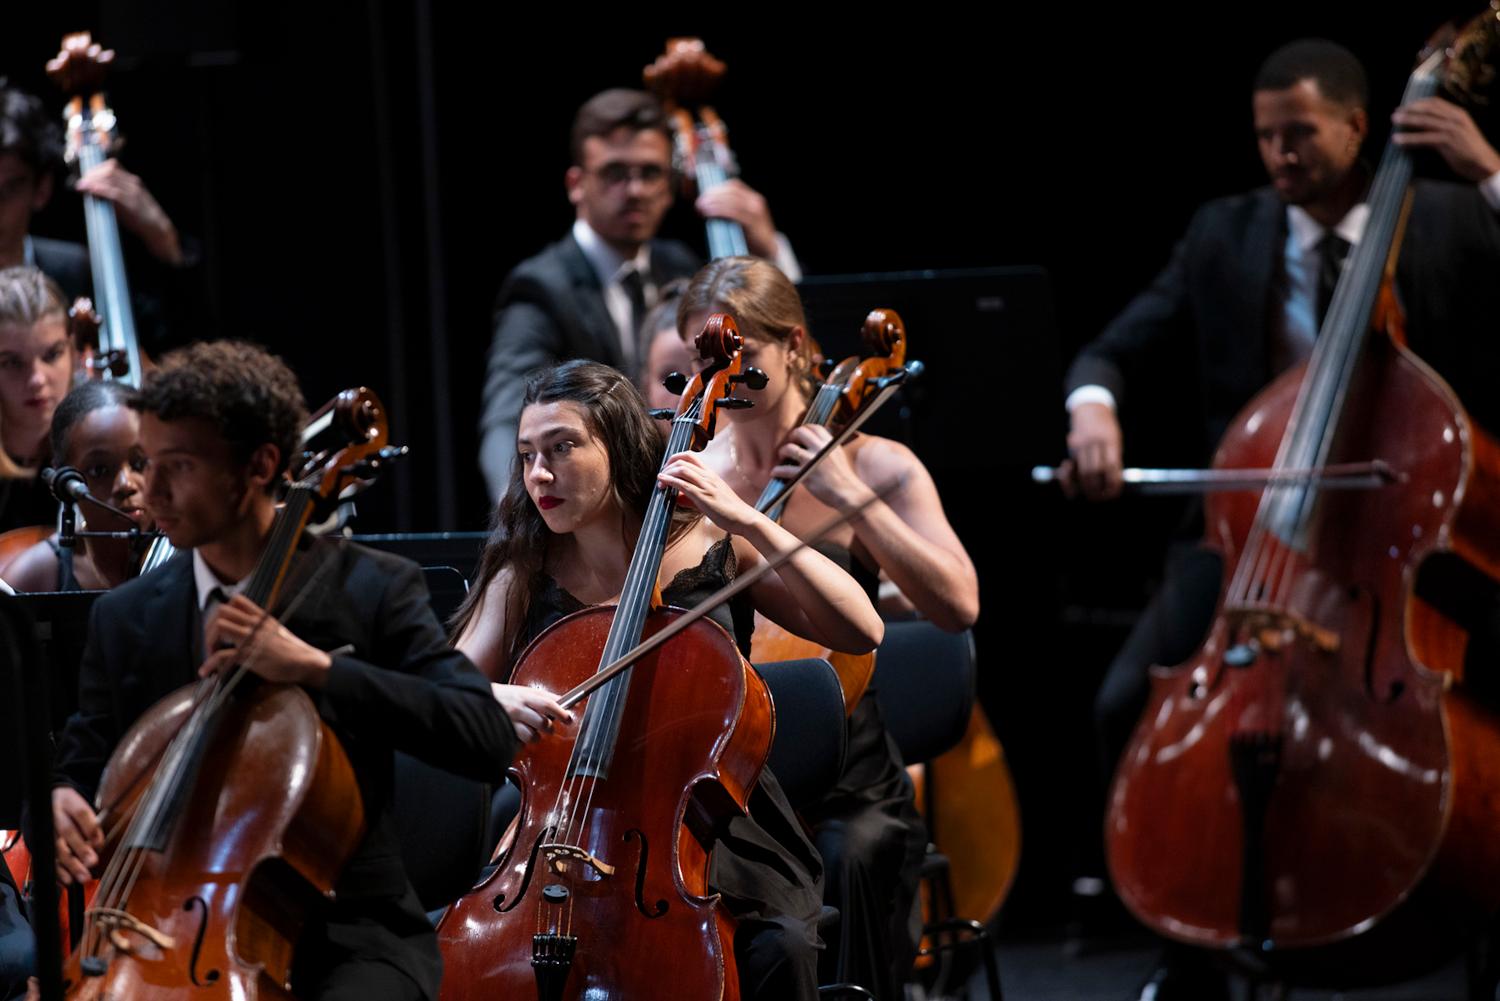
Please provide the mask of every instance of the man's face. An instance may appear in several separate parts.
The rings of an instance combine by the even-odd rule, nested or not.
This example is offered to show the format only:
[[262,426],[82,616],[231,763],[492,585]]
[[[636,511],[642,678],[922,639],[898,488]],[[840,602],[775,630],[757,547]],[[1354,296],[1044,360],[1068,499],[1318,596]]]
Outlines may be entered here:
[[32,215],[46,205],[52,190],[51,177],[41,177],[15,153],[4,152],[0,154],[0,252],[18,246],[29,230]]
[[1365,110],[1323,97],[1315,80],[1305,79],[1284,90],[1258,90],[1252,96],[1252,111],[1259,151],[1268,174],[1279,196],[1287,203],[1297,205],[1313,204],[1335,191],[1355,164],[1368,129]]
[[565,179],[570,200],[583,220],[610,245],[628,256],[654,236],[673,198],[670,188],[671,146],[666,136],[658,130],[633,130],[623,126],[603,137],[589,137],[583,141],[583,163],[570,168]]
[[147,462],[145,504],[157,526],[178,549],[193,548],[221,540],[247,516],[256,494],[263,493],[263,481],[257,483],[253,463],[236,463],[230,445],[217,427],[205,418],[190,417],[167,422],[148,412],[140,417],[140,442]]

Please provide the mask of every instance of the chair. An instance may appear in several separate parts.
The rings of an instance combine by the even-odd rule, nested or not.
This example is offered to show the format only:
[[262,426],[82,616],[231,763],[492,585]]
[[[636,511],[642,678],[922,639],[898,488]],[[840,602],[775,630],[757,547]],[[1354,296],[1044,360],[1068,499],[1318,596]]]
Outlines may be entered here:
[[754,665],[769,688],[775,712],[776,728],[768,763],[793,807],[799,810],[823,797],[833,786],[842,772],[848,745],[842,691],[836,672],[825,659],[804,659]]
[[[906,763],[926,762],[958,745],[966,731],[976,697],[976,653],[971,632],[948,634],[925,620],[887,623],[885,639],[878,652],[872,684],[885,722]],[[935,919],[924,926],[924,935],[935,944],[923,954],[954,953],[965,949],[982,960],[991,999],[1002,1001],[998,966],[987,930],[981,922],[954,916],[948,859],[930,844],[921,870]]]

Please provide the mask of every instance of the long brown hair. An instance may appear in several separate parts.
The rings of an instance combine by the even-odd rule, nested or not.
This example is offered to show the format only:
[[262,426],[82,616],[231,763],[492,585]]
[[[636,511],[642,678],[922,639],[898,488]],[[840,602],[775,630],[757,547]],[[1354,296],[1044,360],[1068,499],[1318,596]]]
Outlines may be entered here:
[[[585,360],[573,360],[531,375],[526,387],[523,406],[564,401],[576,403],[583,409],[590,432],[603,442],[609,461],[611,488],[622,513],[622,539],[628,542],[643,517],[664,457],[664,441],[647,412],[644,401],[629,379],[609,366]],[[504,647],[512,658],[534,593],[541,584],[553,535],[526,490],[520,456],[513,460],[509,484],[494,513],[491,532],[482,552],[474,586],[450,622],[451,635],[458,638],[477,613],[485,591],[502,569],[509,568],[514,575],[507,605]]]
[[792,282],[773,264],[756,257],[727,257],[711,261],[692,278],[679,303],[677,313],[679,333],[696,334],[682,329],[688,318],[698,313],[726,312],[733,316],[743,337],[786,344],[795,329],[802,328],[804,335],[801,346],[793,355],[795,387],[809,399],[815,388],[813,369],[814,342],[809,331],[800,296]]

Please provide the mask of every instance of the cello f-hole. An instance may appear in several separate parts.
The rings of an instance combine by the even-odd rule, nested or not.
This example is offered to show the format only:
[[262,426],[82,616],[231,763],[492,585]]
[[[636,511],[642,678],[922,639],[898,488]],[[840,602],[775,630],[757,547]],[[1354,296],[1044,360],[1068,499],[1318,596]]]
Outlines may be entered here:
[[645,833],[633,827],[622,836],[624,841],[638,840],[641,846],[637,866],[634,893],[635,905],[640,913],[650,920],[664,916],[669,908],[668,902],[660,898],[652,908],[648,909],[643,898],[644,888],[649,855],[649,845]]
[[185,912],[193,912],[195,904],[201,911],[189,965],[189,975],[194,986],[201,987],[210,986],[218,981],[221,973],[216,969],[208,970],[202,982],[198,978],[197,967],[205,934],[207,929],[208,913],[207,903],[199,896],[194,895],[182,905]]
[[529,855],[521,885],[514,901],[506,904],[506,895],[502,893],[497,894],[493,901],[493,908],[498,913],[506,913],[515,907],[525,896],[535,867],[540,846],[546,842],[550,842],[555,832],[556,827],[548,827],[542,831],[534,843]]

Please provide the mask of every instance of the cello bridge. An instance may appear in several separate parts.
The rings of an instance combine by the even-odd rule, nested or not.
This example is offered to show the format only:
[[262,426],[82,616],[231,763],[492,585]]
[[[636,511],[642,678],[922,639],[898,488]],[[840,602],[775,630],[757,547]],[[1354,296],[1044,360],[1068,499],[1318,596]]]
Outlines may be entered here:
[[541,851],[547,861],[549,868],[558,873],[566,872],[568,862],[575,861],[580,862],[589,867],[601,878],[613,876],[615,872],[615,867],[605,863],[584,849],[576,846],[558,843],[549,843],[541,846]]
[[1254,636],[1262,650],[1275,653],[1300,640],[1308,644],[1316,651],[1323,654],[1334,654],[1341,648],[1341,638],[1339,634],[1291,612],[1256,609],[1240,611],[1239,625]]
[[122,932],[126,930],[133,932],[145,938],[163,951],[169,951],[175,948],[175,939],[143,922],[127,911],[111,908],[95,908],[87,911],[86,916],[104,928],[109,929],[111,942],[122,951],[129,951],[128,942],[124,940]]

